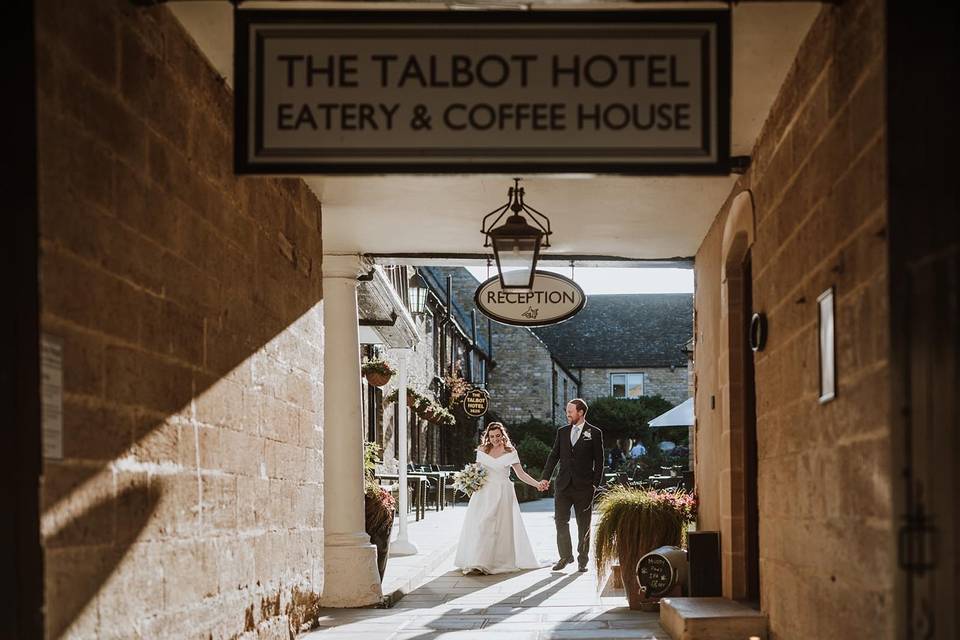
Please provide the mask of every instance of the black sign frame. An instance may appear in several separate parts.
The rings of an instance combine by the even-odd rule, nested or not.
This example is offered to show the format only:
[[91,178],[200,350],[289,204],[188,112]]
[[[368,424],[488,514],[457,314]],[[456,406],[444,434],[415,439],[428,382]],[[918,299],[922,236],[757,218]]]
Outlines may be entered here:
[[[464,396],[462,406],[464,413],[471,418],[479,418],[485,415],[489,409],[489,393],[484,389],[480,387],[472,387]],[[470,395],[476,392],[478,392],[484,396],[484,410],[480,413],[476,413],[470,412],[467,408],[467,401]]]
[[[577,11],[489,11],[467,12],[435,11],[382,11],[251,9],[234,8],[234,77],[235,87],[234,148],[235,172],[239,175],[377,175],[391,174],[592,173],[615,175],[728,175],[731,171],[730,151],[731,87],[731,15],[729,10],[639,10]],[[716,84],[713,88],[717,105],[716,157],[714,162],[685,163],[678,160],[671,162],[551,162],[547,153],[542,159],[509,162],[497,161],[445,162],[441,160],[428,162],[392,162],[346,163],[314,161],[266,162],[250,159],[249,103],[251,90],[246,72],[253,56],[257,75],[263,72],[263,50],[249,51],[249,31],[254,23],[282,23],[301,22],[305,25],[359,21],[370,24],[385,23],[447,23],[466,27],[477,22],[515,24],[547,23],[561,25],[589,23],[618,24],[633,22],[658,24],[711,23],[716,26]],[[708,117],[703,126],[702,145],[709,156],[711,136]],[[255,108],[261,111],[256,120],[257,126],[262,128],[263,91],[255,96]],[[263,145],[262,132],[254,131],[253,139],[258,150]],[[702,91],[707,94],[710,83],[702,80]],[[705,106],[711,104],[710,96],[704,95],[702,101]],[[710,60],[705,48],[703,55],[704,62]]]

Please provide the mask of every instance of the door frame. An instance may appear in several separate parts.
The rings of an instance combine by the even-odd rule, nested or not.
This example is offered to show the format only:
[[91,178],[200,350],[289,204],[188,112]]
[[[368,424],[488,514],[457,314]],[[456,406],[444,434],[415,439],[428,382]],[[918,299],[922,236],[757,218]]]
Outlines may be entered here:
[[43,560],[40,535],[40,482],[42,467],[40,392],[39,257],[38,163],[34,2],[4,3],[2,14],[9,28],[3,43],[4,59],[16,62],[8,65],[6,86],[10,95],[17,96],[6,105],[13,113],[6,135],[7,152],[3,154],[2,170],[8,179],[6,192],[8,232],[2,234],[5,290],[12,293],[14,308],[3,315],[4,355],[0,369],[0,387],[8,414],[3,471],[6,491],[0,492],[4,513],[12,514],[12,526],[0,527],[0,542],[3,548],[3,575],[13,577],[12,593],[0,606],[0,637],[43,638]]

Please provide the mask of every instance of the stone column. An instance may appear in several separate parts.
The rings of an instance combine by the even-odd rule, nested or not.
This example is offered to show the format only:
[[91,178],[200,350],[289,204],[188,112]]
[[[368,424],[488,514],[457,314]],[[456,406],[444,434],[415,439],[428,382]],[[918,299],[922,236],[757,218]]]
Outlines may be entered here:
[[324,516],[325,542],[323,607],[359,607],[380,602],[382,594],[377,564],[377,552],[365,531],[363,492],[363,432],[357,296],[357,276],[363,271],[359,255],[323,255],[324,335]]

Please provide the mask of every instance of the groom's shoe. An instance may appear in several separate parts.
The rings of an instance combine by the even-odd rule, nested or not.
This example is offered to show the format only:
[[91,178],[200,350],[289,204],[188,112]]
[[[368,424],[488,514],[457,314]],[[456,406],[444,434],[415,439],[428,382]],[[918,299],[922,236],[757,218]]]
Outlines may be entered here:
[[583,573],[588,571],[588,568],[586,563],[580,563],[577,570],[578,572]]
[[562,558],[553,565],[552,569],[555,571],[559,571],[566,567],[569,564],[573,563],[573,558]]

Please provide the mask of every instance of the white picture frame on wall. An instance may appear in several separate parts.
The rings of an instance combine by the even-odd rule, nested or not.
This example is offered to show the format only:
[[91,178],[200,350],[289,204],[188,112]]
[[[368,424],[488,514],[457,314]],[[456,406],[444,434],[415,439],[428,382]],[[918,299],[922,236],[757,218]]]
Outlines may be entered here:
[[818,309],[819,375],[819,402],[823,404],[835,398],[837,389],[836,351],[835,346],[835,296],[834,287],[832,286],[817,297]]

